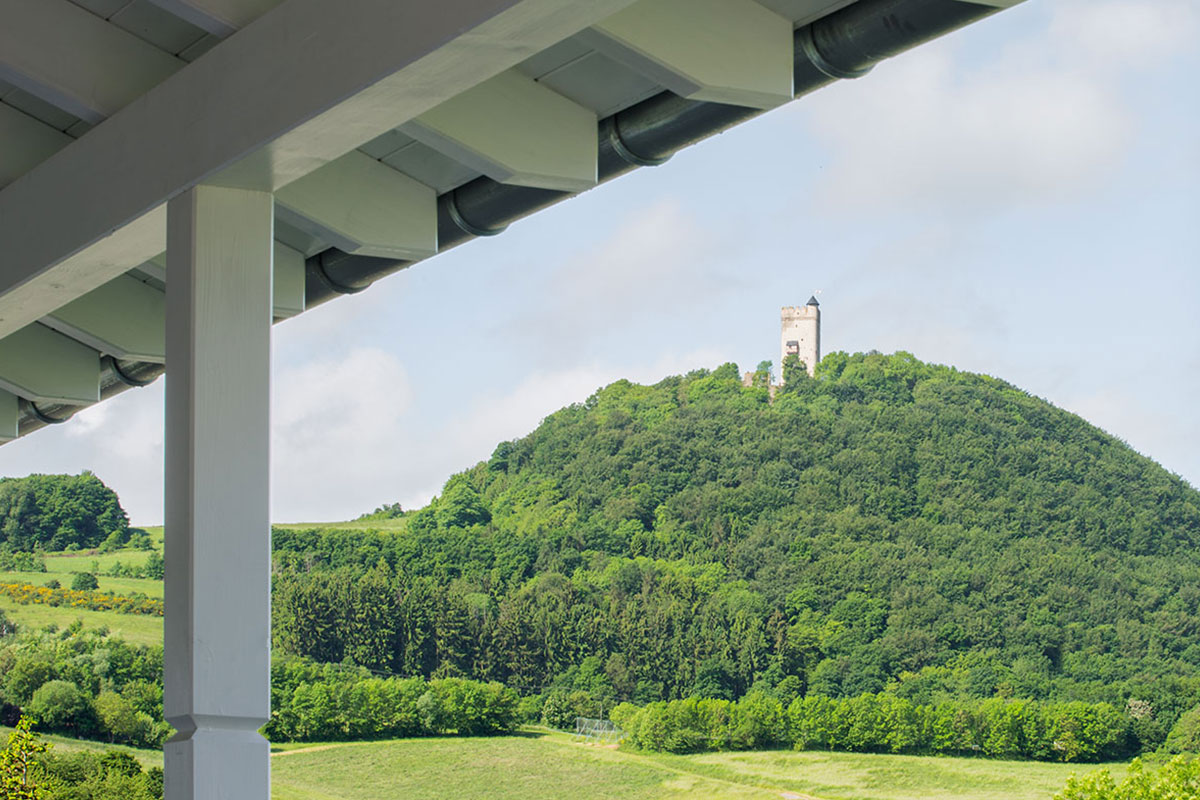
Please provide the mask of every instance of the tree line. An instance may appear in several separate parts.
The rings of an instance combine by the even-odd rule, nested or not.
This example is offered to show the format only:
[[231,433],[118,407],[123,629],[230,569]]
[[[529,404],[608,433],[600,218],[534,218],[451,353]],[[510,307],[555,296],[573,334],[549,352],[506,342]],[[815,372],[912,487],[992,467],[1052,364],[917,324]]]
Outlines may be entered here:
[[682,753],[710,750],[749,750],[784,746],[802,750],[832,750],[891,753],[969,755],[1054,761],[1105,761],[1128,757],[1140,749],[1129,716],[1106,703],[1055,703],[997,698],[974,702],[950,701],[924,706],[886,692],[834,699],[821,695],[798,697],[787,706],[771,695],[752,693],[735,702],[698,698],[655,703],[642,707],[618,705],[610,717],[626,731],[629,743],[644,749]]
[[513,732],[521,720],[518,713],[519,695],[512,689],[496,682],[488,683],[459,678],[436,679],[380,677],[361,669],[343,669],[290,658],[272,665],[272,714],[263,732],[272,741],[328,741],[418,737],[452,733],[463,736],[492,735]]

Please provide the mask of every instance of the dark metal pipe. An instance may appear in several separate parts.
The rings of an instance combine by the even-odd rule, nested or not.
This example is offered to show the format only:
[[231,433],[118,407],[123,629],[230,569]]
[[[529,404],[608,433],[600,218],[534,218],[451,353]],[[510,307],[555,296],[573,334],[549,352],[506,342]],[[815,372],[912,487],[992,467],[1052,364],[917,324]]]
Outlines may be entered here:
[[[1002,9],[968,0],[861,0],[795,31],[793,68],[794,96],[800,97],[840,79],[863,75],[879,62],[997,12]],[[675,152],[763,113],[760,109],[689,100],[665,91],[598,122],[598,181],[603,183],[637,168],[664,162]],[[495,235],[513,222],[570,197],[573,193],[507,185],[482,177],[438,197],[438,251],[444,251],[482,235]],[[306,263],[306,308],[319,305],[338,296],[362,291],[375,281],[416,262],[348,254],[333,247],[309,258]],[[164,372],[162,365],[136,362],[110,363],[102,379],[101,399],[117,394],[136,382],[151,382]],[[79,408],[52,404],[38,410],[43,417],[66,418]],[[27,412],[19,423],[21,435],[47,424]]]
[[[143,386],[152,382],[163,374],[164,368],[162,364],[134,361],[119,362],[111,357],[105,357],[102,362],[100,399],[104,400],[136,385]],[[37,405],[36,409],[31,408],[29,403],[21,401],[22,413],[17,430],[21,436],[50,424],[56,424],[67,420],[83,407],[80,406],[50,403]]]

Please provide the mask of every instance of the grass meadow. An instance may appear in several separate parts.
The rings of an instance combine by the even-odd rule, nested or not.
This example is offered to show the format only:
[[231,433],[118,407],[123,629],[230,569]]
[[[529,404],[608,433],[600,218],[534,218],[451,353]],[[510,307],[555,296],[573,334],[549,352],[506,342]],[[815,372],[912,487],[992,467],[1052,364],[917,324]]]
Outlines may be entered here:
[[[102,742],[75,739],[58,735],[38,733],[39,738],[52,745],[51,752],[57,753],[83,751],[102,752],[113,748],[113,745]],[[163,754],[161,750],[142,749],[125,747],[120,747],[120,749],[133,754],[144,768],[156,766],[163,767]],[[0,726],[0,745],[7,742],[9,736],[14,730],[10,727]]]
[[161,644],[163,635],[162,617],[101,611],[36,604],[24,605],[18,604],[7,597],[0,597],[0,610],[23,630],[37,631],[51,624],[61,630],[78,620],[82,623],[85,630],[104,629],[119,635],[130,643],[151,644]]
[[[472,739],[440,738],[364,743],[283,746],[275,748],[272,760],[273,800],[426,800],[461,797],[486,797],[490,800],[672,800],[676,798],[718,800],[1049,800],[1072,772],[1089,772],[1095,766],[930,757],[777,751],[680,756],[640,753],[579,743],[566,734],[539,732],[518,736]],[[1108,765],[1118,779],[1125,765]]]
[[[49,625],[65,628],[78,620],[88,629],[106,628],[131,642],[150,644],[162,644],[162,618],[147,615],[125,614],[37,604],[21,605],[7,597],[0,596],[0,608],[8,618],[25,630],[37,630]],[[70,588],[74,573],[109,570],[117,562],[140,566],[149,555],[149,551],[125,549],[105,554],[95,551],[61,552],[48,555],[45,560],[47,572],[0,572],[0,583],[24,583],[42,586],[52,579],[57,579],[63,587]],[[163,595],[163,582],[156,580],[97,576],[100,591],[118,595],[143,594],[160,599]],[[161,553],[162,541],[161,528],[147,530]]]
[[[1049,800],[1072,772],[1088,772],[1098,766],[930,757],[776,751],[678,756],[634,752],[579,743],[566,733],[529,731],[519,735],[487,738],[435,738],[356,743],[272,745],[272,800],[438,800],[483,797],[493,800],[856,800]],[[44,734],[56,752],[107,749],[109,745]],[[163,765],[162,751],[121,748],[130,752],[146,767]],[[1125,774],[1125,764],[1106,765],[1118,780]],[[0,742],[6,741],[11,728],[0,727]]]

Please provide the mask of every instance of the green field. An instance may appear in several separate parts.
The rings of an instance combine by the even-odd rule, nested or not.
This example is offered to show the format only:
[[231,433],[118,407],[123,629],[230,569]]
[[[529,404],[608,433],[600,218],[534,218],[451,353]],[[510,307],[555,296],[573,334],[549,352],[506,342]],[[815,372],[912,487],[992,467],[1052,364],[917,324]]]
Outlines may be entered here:
[[[81,740],[50,734],[38,733],[39,737],[52,745],[51,751],[56,753],[80,751],[107,751],[115,746],[102,742]],[[134,755],[144,768],[156,766],[163,767],[163,755],[161,750],[154,750],[125,747],[116,747]],[[13,728],[0,725],[0,746],[7,742]]]
[[35,631],[52,624],[62,630],[77,620],[82,622],[85,630],[104,628],[132,643],[149,644],[163,644],[162,617],[137,614],[123,614],[110,611],[95,611],[37,604],[21,605],[6,597],[0,597],[0,608],[10,620],[16,623],[22,630]]
[[[97,579],[100,591],[112,594],[127,596],[140,593],[148,596],[161,598],[163,594],[163,581],[133,578],[118,578],[98,575]],[[71,588],[72,573],[51,569],[47,562],[48,571],[44,573],[36,572],[0,572],[0,583],[24,583],[42,586],[52,579],[57,579],[63,588]],[[75,570],[83,572],[89,571],[89,563],[78,565],[84,568]],[[130,563],[126,560],[122,563]]]
[[[520,736],[477,739],[420,739],[366,743],[277,747],[272,760],[273,800],[433,800],[442,798],[486,796],[490,800],[602,800],[668,800],[672,798],[830,800],[1048,800],[1072,772],[1090,772],[1091,766],[949,758],[778,751],[680,756],[638,753],[577,743],[559,733],[537,733]],[[1118,780],[1125,770],[1122,764],[1109,767]]]
[[47,555],[45,561],[48,573],[57,576],[63,574],[69,575],[81,572],[90,572],[94,570],[109,571],[118,562],[127,565],[141,566],[151,553],[146,550],[123,549],[108,553],[100,553],[96,551],[79,551],[72,553],[61,552]]
[[[9,619],[25,630],[37,630],[49,625],[65,628],[77,620],[82,621],[85,629],[105,628],[132,643],[162,644],[162,618],[148,615],[126,614],[37,604],[21,605],[8,597],[0,596],[0,608]],[[149,551],[127,549],[105,554],[89,551],[49,554],[45,560],[47,572],[0,572],[0,582],[25,583],[41,586],[56,578],[64,588],[70,588],[74,573],[110,569],[115,562],[141,565],[149,555]],[[163,582],[154,580],[97,576],[100,591],[119,595],[131,595],[139,593],[158,598],[163,597]],[[150,532],[161,548],[161,529]]]
[[[128,566],[142,566],[150,555],[150,551],[127,548],[108,553],[101,553],[97,550],[84,550],[73,552],[58,552],[47,554],[45,558],[46,572],[0,571],[0,583],[24,583],[42,586],[52,579],[57,579],[63,588],[70,588],[74,574],[85,572],[96,573],[100,591],[125,596],[139,594],[161,598],[163,594],[163,582],[158,580],[105,576],[97,573],[111,571],[118,562]],[[146,529],[158,550],[162,551],[162,528]]]
[[[541,731],[506,737],[413,739],[362,743],[272,745],[272,800],[441,800],[458,797],[484,797],[493,800],[751,800],[1049,800],[1072,772],[1084,773],[1099,767],[976,759],[777,751],[679,756],[640,753],[577,743],[568,735]],[[109,745],[43,734],[57,752],[107,749]],[[121,748],[134,754],[144,767],[163,766],[162,751]],[[1118,781],[1125,773],[1125,764],[1105,765]],[[0,744],[12,730],[0,727]]]

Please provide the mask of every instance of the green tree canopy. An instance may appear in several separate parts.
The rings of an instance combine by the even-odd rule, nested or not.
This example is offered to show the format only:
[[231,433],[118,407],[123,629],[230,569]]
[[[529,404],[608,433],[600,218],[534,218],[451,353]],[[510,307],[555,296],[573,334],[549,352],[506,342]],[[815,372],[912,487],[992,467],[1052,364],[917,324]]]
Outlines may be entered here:
[[0,479],[0,540],[13,550],[29,551],[37,547],[49,550],[61,550],[73,545],[83,548],[98,546],[114,533],[117,540],[124,541],[129,527],[127,515],[120,505],[117,495],[93,474],[86,471],[77,476],[33,474],[27,477]]

